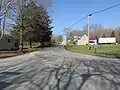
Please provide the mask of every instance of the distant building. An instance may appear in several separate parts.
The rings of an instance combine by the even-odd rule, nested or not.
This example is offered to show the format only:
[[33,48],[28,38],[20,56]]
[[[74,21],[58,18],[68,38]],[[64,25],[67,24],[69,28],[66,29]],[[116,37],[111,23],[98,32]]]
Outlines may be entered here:
[[17,43],[11,36],[7,35],[6,35],[0,39],[0,50],[7,50],[18,49],[19,47]]
[[77,44],[78,40],[80,40],[82,38],[78,36],[73,36],[74,40],[73,38],[73,43],[76,44]]
[[[88,43],[88,36],[86,34],[84,35],[80,38],[78,38],[77,43],[77,45],[87,45]],[[89,43],[90,45],[94,45],[96,43],[97,45],[97,38],[96,38],[92,36],[89,38]]]
[[[100,44],[116,44],[116,37],[111,37],[99,38],[92,36],[90,36],[89,40],[89,44],[92,45],[97,44],[95,45]],[[88,37],[85,33],[82,37],[76,36],[74,36],[74,38],[73,43],[77,45],[87,45],[88,43]]]
[[103,38],[99,38],[98,41],[99,44],[116,44],[116,37],[107,37]]
[[79,40],[78,38],[77,45],[87,45],[88,43],[88,37],[89,36],[86,35],[82,36]]
[[65,36],[63,36],[63,43],[62,41],[61,45],[67,45],[67,37]]
[[97,44],[97,38],[95,37],[90,37],[89,40],[89,44],[92,45]]

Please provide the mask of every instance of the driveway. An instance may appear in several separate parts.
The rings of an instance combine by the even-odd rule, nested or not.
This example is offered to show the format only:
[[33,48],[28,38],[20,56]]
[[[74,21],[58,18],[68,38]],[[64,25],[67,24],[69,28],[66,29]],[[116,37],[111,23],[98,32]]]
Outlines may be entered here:
[[46,48],[41,51],[37,51],[32,53],[10,58],[4,59],[0,59],[0,90],[120,90],[120,61],[119,59],[111,58],[105,58],[94,56],[80,54],[74,53],[67,51],[61,46],[57,46],[57,47]]

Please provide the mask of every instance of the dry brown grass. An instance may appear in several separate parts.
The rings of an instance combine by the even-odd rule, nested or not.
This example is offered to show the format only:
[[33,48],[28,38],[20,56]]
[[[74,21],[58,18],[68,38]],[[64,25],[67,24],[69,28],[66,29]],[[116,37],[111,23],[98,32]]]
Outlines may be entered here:
[[20,55],[27,53],[33,52],[41,49],[39,48],[30,48],[32,49],[25,48],[27,49],[23,49],[23,53],[20,53],[18,50],[14,51],[0,51],[0,58],[5,58],[12,57]]

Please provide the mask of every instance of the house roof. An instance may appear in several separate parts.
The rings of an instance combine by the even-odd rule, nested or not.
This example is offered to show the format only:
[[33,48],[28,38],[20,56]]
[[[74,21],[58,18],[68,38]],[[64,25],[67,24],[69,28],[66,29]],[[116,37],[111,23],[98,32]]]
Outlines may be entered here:
[[98,39],[94,36],[92,36],[88,39],[91,40],[95,40]]

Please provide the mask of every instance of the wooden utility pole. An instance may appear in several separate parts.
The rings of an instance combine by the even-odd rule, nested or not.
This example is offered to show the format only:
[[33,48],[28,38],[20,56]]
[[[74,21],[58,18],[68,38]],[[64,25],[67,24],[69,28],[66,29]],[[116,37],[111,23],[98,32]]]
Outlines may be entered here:
[[66,35],[66,44],[68,44],[68,39],[70,35],[70,31],[69,28],[65,28],[64,30]]
[[88,17],[88,45],[89,45],[90,33],[90,16],[92,16],[92,14],[89,14]]
[[64,28],[65,36],[65,45],[67,45],[68,41],[67,43],[68,37],[68,35],[67,30],[68,29]]

